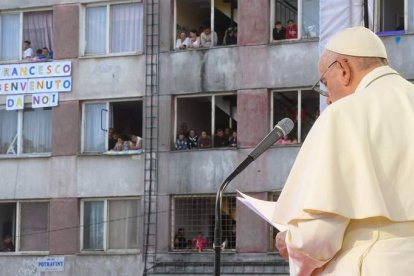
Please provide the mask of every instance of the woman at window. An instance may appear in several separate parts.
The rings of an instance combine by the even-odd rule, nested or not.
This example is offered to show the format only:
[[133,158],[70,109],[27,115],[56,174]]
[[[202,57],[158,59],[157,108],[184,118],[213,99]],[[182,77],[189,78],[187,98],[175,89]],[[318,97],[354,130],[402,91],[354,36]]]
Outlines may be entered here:
[[197,31],[195,30],[191,30],[190,33],[188,48],[199,48],[200,46],[200,39],[197,35]]
[[181,31],[183,32],[180,32],[180,37],[177,39],[176,44],[176,50],[184,50],[188,48],[189,42],[190,41],[185,31]]

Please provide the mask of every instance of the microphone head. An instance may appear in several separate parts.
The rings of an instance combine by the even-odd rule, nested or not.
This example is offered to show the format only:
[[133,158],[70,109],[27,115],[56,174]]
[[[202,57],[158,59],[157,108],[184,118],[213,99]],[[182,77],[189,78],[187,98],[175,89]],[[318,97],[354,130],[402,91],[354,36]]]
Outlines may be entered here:
[[286,135],[290,133],[294,127],[294,124],[292,120],[288,118],[283,118],[285,119],[280,120],[276,126],[274,127],[277,127],[282,131],[284,135]]
[[263,152],[273,145],[276,141],[280,139],[285,135],[286,135],[293,129],[294,125],[293,121],[289,118],[285,118],[278,122],[278,123],[273,129],[256,147],[256,148],[248,155],[254,159],[258,158]]

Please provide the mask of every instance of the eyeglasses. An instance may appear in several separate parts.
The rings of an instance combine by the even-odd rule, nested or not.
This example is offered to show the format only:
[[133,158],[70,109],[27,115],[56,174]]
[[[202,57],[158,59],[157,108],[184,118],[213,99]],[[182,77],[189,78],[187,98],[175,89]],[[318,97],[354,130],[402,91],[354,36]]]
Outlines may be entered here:
[[325,97],[328,97],[328,95],[327,91],[321,89],[320,87],[320,83],[322,79],[323,79],[325,75],[333,65],[337,62],[339,62],[336,60],[330,64],[322,75],[320,79],[313,85],[311,89],[316,92]]

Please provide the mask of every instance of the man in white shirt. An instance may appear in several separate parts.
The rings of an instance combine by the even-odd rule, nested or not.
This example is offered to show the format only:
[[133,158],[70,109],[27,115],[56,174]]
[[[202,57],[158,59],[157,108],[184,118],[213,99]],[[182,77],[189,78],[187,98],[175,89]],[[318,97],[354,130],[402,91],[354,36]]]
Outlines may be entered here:
[[23,59],[28,59],[32,58],[33,54],[33,51],[31,47],[30,48],[31,42],[27,40],[23,42]]
[[[217,44],[217,34],[218,33],[214,32],[214,36],[211,32],[211,28],[210,27],[206,27],[200,37],[201,37],[201,46],[204,47],[209,48],[207,47],[216,46]],[[213,40],[214,38],[214,42]]]

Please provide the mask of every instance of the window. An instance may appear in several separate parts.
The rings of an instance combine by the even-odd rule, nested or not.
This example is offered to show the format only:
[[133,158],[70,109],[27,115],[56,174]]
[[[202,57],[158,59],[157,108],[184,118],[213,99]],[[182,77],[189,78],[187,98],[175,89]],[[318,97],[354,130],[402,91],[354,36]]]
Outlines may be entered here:
[[[198,250],[196,239],[204,239],[201,250],[206,250],[213,249],[215,217],[215,196],[177,196],[173,198],[172,215],[172,224],[171,248],[177,250]],[[222,203],[222,238],[226,249],[236,249],[236,196],[224,196]]]
[[310,38],[319,36],[319,0],[272,0],[271,15],[271,40],[295,39],[300,38]]
[[380,33],[391,34],[396,32],[404,32],[405,29],[413,30],[414,22],[412,19],[408,22],[408,26],[405,26],[405,4],[409,10],[408,13],[409,15],[411,9],[411,15],[414,8],[414,4],[410,1],[400,0],[373,0],[372,3],[376,15],[374,18],[374,30]]
[[300,143],[303,141],[319,115],[319,94],[308,90],[294,90],[292,91],[276,91],[272,93],[273,98],[272,105],[272,111],[271,126],[275,125],[280,120],[287,117],[293,120],[295,124],[293,129],[287,137],[278,141],[277,144],[281,145],[288,144]]
[[[188,138],[190,130],[194,130],[198,138],[198,148],[219,147],[236,147],[237,145],[237,94],[221,94],[223,95],[203,96],[177,96],[176,99],[175,133],[174,137],[178,138],[179,134],[181,133]],[[203,147],[203,131],[208,137],[205,139],[210,139],[210,146],[207,142]],[[236,139],[233,144],[229,142],[234,134]]]
[[[195,32],[194,41],[197,36],[200,43],[194,47],[196,48],[203,47],[205,48],[212,47],[216,45],[228,45],[237,44],[238,5],[238,0],[201,0],[197,1],[189,0],[175,0],[175,24],[173,45],[177,44],[176,40],[180,38],[180,33],[184,31],[188,37],[191,32]],[[207,27],[210,27],[211,34],[215,34],[206,38],[201,35]]]
[[1,28],[0,27],[1,34],[1,41],[0,60],[18,60],[23,58],[21,48],[22,50],[22,43],[27,40],[31,42],[30,47],[33,51],[32,56],[34,56],[36,50],[45,47],[49,49],[53,49],[53,35],[52,31],[53,23],[53,15],[52,11],[38,11],[34,12],[1,13],[0,16]]
[[81,207],[81,246],[82,250],[93,251],[119,250],[138,249],[138,199],[133,199],[127,198],[125,199],[111,199],[83,200]]
[[143,29],[143,3],[124,3],[120,4],[93,5],[85,7],[85,16],[84,45],[82,54],[87,55],[103,55],[111,53],[132,53],[142,51]]
[[[99,153],[114,149],[117,142],[118,138],[122,139],[123,143],[134,140],[133,136],[137,136],[137,139],[140,140],[142,136],[142,127],[143,123],[142,118],[142,101],[121,101],[117,102],[101,102],[85,103],[83,106],[83,134],[82,153]],[[142,144],[138,140],[137,145],[142,148]],[[129,147],[128,149],[136,149],[138,148]]]
[[1,237],[9,237],[11,241],[7,245],[0,249],[1,252],[28,251],[48,251],[49,245],[48,243],[49,239],[49,202],[32,202],[20,201],[22,202],[0,203],[0,233]]
[[17,111],[0,110],[0,154],[14,155],[29,154],[34,154],[51,153],[51,145],[52,133],[51,129],[52,125],[51,116],[51,109],[46,108],[42,109],[28,109]]

